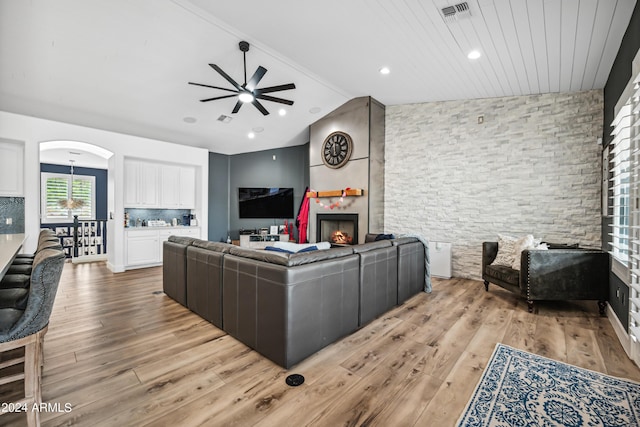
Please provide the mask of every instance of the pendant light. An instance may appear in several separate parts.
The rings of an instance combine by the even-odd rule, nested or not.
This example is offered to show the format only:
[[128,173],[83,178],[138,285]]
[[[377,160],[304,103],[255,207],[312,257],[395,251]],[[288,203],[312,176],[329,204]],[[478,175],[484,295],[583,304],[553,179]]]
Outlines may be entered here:
[[73,165],[75,161],[70,159],[71,189],[70,194],[68,199],[62,199],[57,202],[59,206],[64,209],[68,209],[72,210],[81,208],[85,204],[83,200],[75,199],[73,197],[73,191],[74,171],[74,167]]

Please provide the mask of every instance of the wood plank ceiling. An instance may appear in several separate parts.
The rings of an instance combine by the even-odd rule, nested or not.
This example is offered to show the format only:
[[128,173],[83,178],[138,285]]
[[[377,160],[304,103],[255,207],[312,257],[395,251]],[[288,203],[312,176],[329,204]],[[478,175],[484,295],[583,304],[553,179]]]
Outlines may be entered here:
[[[446,20],[441,9],[459,4],[461,0],[327,0],[320,2],[292,2],[288,0],[215,2],[208,0],[113,0],[101,4],[72,0],[45,1],[2,0],[0,8],[0,110],[46,118],[202,147],[225,155],[301,144],[308,140],[308,125],[353,97],[370,95],[386,105],[574,91],[603,88],[637,0],[467,0],[469,15],[457,14],[457,19]],[[284,118],[277,114],[263,116],[253,108],[244,108],[237,114],[231,114],[236,99],[201,103],[197,100],[219,95],[214,90],[186,85],[188,80],[220,86],[228,83],[206,65],[214,62],[239,80],[242,72],[242,57],[237,45],[241,39],[252,43],[247,56],[249,74],[260,64],[269,70],[263,81],[265,86],[294,82],[297,88],[284,96],[295,101]],[[476,48],[483,54],[478,60],[468,60],[467,53]],[[263,131],[249,142],[246,136],[251,128]],[[216,121],[221,114],[233,116],[231,124]],[[274,114],[281,106],[268,102],[266,107]],[[378,71],[387,66],[392,72],[383,76]]]

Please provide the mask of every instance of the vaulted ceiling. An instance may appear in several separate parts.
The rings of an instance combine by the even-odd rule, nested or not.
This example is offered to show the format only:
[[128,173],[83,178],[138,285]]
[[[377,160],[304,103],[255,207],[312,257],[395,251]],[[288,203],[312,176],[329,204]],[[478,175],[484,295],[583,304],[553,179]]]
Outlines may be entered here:
[[[604,86],[635,5],[635,0],[457,0],[326,0],[321,2],[236,0],[227,2],[206,0],[120,0],[98,1],[74,0],[0,0],[0,110],[206,148],[215,152],[230,154],[303,144],[308,141],[308,125],[352,98],[369,95],[386,105],[599,89]],[[265,116],[249,104],[233,115],[235,97],[203,103],[198,100],[229,94],[220,90],[186,84],[191,81],[232,89],[228,82],[207,64],[217,64],[236,81],[243,82],[243,57],[237,43],[244,39],[252,45],[246,56],[248,78],[259,65],[268,69],[259,86],[295,83],[297,89],[271,94],[295,101],[292,106],[262,101],[271,114]],[[471,49],[480,51],[480,58],[473,60],[466,58]],[[456,12],[449,17],[442,10],[451,5]],[[227,123],[218,120],[222,114],[233,118]],[[389,75],[378,72],[388,66]]]

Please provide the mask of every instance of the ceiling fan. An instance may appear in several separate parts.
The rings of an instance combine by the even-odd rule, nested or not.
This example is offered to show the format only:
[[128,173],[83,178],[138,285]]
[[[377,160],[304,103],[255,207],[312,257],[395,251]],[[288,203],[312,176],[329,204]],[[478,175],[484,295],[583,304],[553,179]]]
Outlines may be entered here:
[[293,101],[265,94],[285,90],[295,89],[295,84],[291,83],[263,88],[255,88],[268,70],[260,65],[247,83],[246,62],[246,53],[249,49],[249,43],[245,41],[241,41],[238,46],[243,53],[244,59],[244,83],[240,85],[220,68],[215,64],[208,64],[232,85],[234,89],[226,88],[204,84],[188,82],[188,84],[216,89],[229,92],[233,92],[233,94],[199,100],[205,102],[234,97],[238,97],[238,100],[232,112],[236,114],[244,103],[251,103],[264,115],[270,114],[263,105],[257,100],[262,100],[280,103],[288,105],[293,105]]

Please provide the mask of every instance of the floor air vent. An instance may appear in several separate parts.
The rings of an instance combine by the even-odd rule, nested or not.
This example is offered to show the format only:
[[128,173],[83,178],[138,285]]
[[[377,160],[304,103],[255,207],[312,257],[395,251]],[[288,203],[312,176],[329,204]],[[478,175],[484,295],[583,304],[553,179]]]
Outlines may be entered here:
[[456,4],[452,6],[448,6],[441,9],[443,17],[447,23],[455,22],[461,19],[468,18],[471,16],[470,10],[469,6],[467,2],[461,2],[463,3]]

